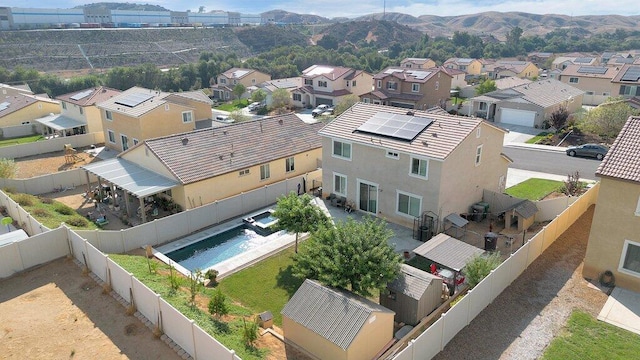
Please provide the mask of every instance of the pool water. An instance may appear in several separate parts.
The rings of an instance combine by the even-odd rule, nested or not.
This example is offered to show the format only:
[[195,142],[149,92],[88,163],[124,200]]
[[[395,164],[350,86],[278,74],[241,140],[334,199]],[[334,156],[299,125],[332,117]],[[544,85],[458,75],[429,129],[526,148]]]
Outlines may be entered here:
[[269,241],[268,237],[259,234],[247,224],[243,224],[238,226],[211,236],[195,243],[174,251],[164,254],[168,257],[182,266],[191,271],[198,269],[204,270],[230,258],[265,244]]
[[277,220],[270,212],[267,212],[263,213],[253,217],[254,221],[261,224],[265,227],[274,224]]

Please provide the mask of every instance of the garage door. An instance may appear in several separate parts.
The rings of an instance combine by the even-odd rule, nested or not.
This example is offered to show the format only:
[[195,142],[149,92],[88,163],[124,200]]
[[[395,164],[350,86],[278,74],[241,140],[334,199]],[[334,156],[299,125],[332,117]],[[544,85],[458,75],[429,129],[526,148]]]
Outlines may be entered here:
[[502,123],[509,124],[526,126],[530,127],[534,127],[535,119],[536,112],[532,111],[502,108],[501,111],[501,116],[500,120]]
[[333,100],[329,98],[324,98],[316,97],[316,106],[323,104],[330,105],[328,106],[333,106]]

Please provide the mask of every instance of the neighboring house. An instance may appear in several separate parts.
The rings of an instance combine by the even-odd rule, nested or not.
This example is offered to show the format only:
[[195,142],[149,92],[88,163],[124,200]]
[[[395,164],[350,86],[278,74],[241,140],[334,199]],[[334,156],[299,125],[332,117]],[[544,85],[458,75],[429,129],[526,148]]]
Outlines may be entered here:
[[640,96],[640,65],[624,64],[620,69],[616,76],[611,80],[612,84],[612,92],[613,96],[622,96],[626,98],[632,98],[630,97]]
[[528,79],[516,77],[514,76],[510,77],[502,78],[494,80],[495,85],[497,90],[509,89],[514,87],[531,83],[532,81]]
[[585,66],[595,66],[599,64],[599,61],[597,57],[586,56],[579,54],[566,54],[568,55],[556,57],[553,61],[552,65],[552,69],[556,69],[563,70],[568,66],[572,64],[580,65]]
[[5,127],[30,124],[37,119],[52,114],[60,113],[60,107],[59,102],[49,98],[25,93],[18,93],[15,95],[0,98],[0,127]]
[[615,278],[615,285],[640,293],[640,156],[640,117],[630,117],[624,126],[597,170],[596,175],[601,178],[597,202],[594,212],[588,244],[584,261],[583,276],[590,279],[598,279],[604,271],[611,271]]
[[584,91],[553,79],[546,79],[502,90],[498,90],[471,98],[473,113],[477,116],[499,123],[519,125],[538,128],[543,126],[546,119],[556,110],[562,107],[566,107],[570,114],[575,113],[582,105]]
[[445,71],[451,76],[451,82],[450,89],[463,88],[469,85],[467,83],[465,80],[466,74],[464,71],[455,69],[447,68],[441,68]]
[[315,281],[306,279],[282,310],[284,341],[293,344],[316,359],[329,360],[369,360],[375,357],[393,338],[393,325],[394,312],[367,299],[344,290],[326,287]]
[[[318,168],[321,156],[321,139],[317,133],[323,123],[307,124],[293,114],[279,116],[244,122],[226,126],[210,128],[145,140],[112,160],[104,161],[83,167],[88,171],[132,194],[150,195],[170,191],[169,197],[184,209],[189,209],[288,179],[300,177],[302,184],[305,174]],[[144,181],[132,181],[137,175],[129,175],[129,169],[134,172],[139,171]],[[135,187],[138,182],[151,189],[141,190]],[[158,185],[147,179],[158,179]],[[131,184],[120,181],[131,180]]]
[[482,64],[479,60],[475,59],[467,58],[451,58],[446,60],[443,65],[445,68],[461,70],[470,75],[480,75],[482,71]]
[[450,95],[452,76],[442,68],[436,68],[415,70],[398,67],[389,67],[374,76],[374,89],[360,96],[361,101],[368,103],[379,104],[412,109],[425,109],[437,106],[444,108]]
[[549,59],[553,57],[553,53],[547,52],[533,52],[528,54],[527,59],[527,60],[531,62],[539,68],[544,68],[546,63]]
[[121,91],[101,86],[100,87],[92,88],[61,95],[55,98],[60,101],[61,113],[56,115],[51,115],[35,120],[43,125],[43,134],[49,134],[57,133],[64,135],[72,135],[88,133],[103,132],[101,113],[96,104],[107,100],[121,93]]
[[539,68],[531,62],[527,61],[515,61],[499,60],[486,67],[488,71],[487,76],[490,79],[498,79],[511,77],[526,78],[530,79],[539,75]]
[[282,89],[286,89],[290,94],[294,90],[299,88],[303,85],[303,81],[301,77],[292,77],[294,78],[289,78],[270,80],[262,83],[258,85],[258,88],[264,90],[266,94],[265,103],[269,108],[272,105],[273,101],[272,95],[275,90]]
[[323,104],[334,106],[338,104],[345,96],[353,94],[359,96],[367,92],[371,91],[372,81],[372,75],[364,71],[345,67],[340,67],[324,65],[313,65],[303,71],[301,77],[303,82],[302,86],[292,91],[292,105],[296,107],[314,107]]
[[101,111],[102,123],[106,146],[117,151],[124,151],[142,141],[152,138],[195,130],[197,121],[212,119],[211,100],[201,91],[169,93],[138,87],[134,87],[96,105]]
[[381,291],[379,302],[382,306],[395,311],[395,323],[404,323],[410,325],[416,325],[425,317],[438,307],[442,302],[442,287],[443,279],[437,276],[418,269],[406,264],[402,264],[400,272],[397,278],[387,285],[386,291]]
[[583,104],[596,106],[604,102],[612,96],[613,86],[612,81],[618,73],[619,69],[614,67],[600,66],[587,66],[571,64],[563,70],[558,80],[562,82],[584,91]]
[[414,220],[428,213],[441,220],[450,213],[468,213],[471,205],[482,200],[483,188],[502,193],[504,189],[506,172],[509,161],[501,152],[505,131],[479,118],[462,117],[446,114],[441,110],[437,112],[409,111],[401,108],[363,103],[357,103],[328,124],[319,132],[322,137],[323,161],[323,196],[334,194],[354,203],[355,208],[365,214],[376,216],[407,227],[414,227]]
[[427,69],[432,68],[437,66],[436,62],[431,59],[427,58],[406,58],[401,61],[400,66],[404,68],[417,69]]
[[33,93],[30,89],[28,85],[17,85],[13,86],[0,83],[0,101],[5,98],[22,94],[33,95]]
[[256,86],[266,81],[271,80],[271,76],[254,69],[238,68],[232,68],[217,76],[217,83],[211,88],[214,99],[222,100],[223,101],[232,100],[234,96],[233,91],[234,87],[238,84],[241,84],[248,88],[252,86]]

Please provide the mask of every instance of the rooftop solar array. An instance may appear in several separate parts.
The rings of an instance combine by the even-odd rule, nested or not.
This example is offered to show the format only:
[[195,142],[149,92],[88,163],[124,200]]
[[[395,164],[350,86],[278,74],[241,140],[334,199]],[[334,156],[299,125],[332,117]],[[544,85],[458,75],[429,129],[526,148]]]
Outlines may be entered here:
[[636,82],[640,80],[640,66],[632,66],[627,69],[627,70],[623,76],[622,75],[621,81],[627,81]]
[[334,69],[333,67],[321,66],[317,66],[303,75],[310,76],[314,76],[329,73],[333,71]]
[[379,112],[375,114],[357,129],[356,131],[387,137],[409,141],[413,140],[434,121],[428,118],[409,115],[397,114],[383,112]]
[[385,74],[392,74],[396,72],[403,72],[404,70],[405,69],[395,68],[390,68],[384,71]]
[[586,57],[582,57],[580,58],[576,58],[574,61],[574,63],[589,63],[593,61],[593,58]]
[[233,72],[233,76],[234,78],[238,78],[242,77],[251,71],[247,70],[237,70]]
[[589,74],[604,74],[606,73],[608,69],[607,67],[589,66],[581,66],[577,71],[578,73]]
[[70,97],[70,99],[78,101],[88,96],[92,93],[93,93],[93,90],[88,90],[81,92],[74,95]]
[[115,103],[116,104],[122,105],[133,108],[134,107],[154,97],[154,95],[149,93],[129,93],[131,94],[126,94],[120,97]]
[[431,72],[429,71],[420,71],[410,70],[412,71],[407,71],[407,73],[413,76],[417,79],[419,80],[423,80],[431,74]]
[[8,108],[10,104],[9,102],[2,102],[4,103],[0,103],[0,111],[2,111]]

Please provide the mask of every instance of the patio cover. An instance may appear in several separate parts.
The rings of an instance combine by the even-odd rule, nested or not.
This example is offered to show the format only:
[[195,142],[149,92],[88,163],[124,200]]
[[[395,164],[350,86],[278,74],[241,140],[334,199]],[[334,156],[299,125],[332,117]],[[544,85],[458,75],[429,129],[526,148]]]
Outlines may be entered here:
[[116,158],[83,166],[82,168],[91,173],[110,182],[134,195],[139,198],[148,196],[168,190],[178,185],[178,181],[172,180],[152,171],[143,168],[131,162],[121,158]]
[[466,264],[468,260],[477,255],[483,254],[484,250],[468,244],[443,233],[440,233],[425,243],[414,249],[414,253],[451,269],[457,272],[461,270]]
[[50,115],[35,120],[43,125],[51,128],[57,131],[72,129],[77,127],[86,126],[87,124],[83,122],[67,117],[59,115]]

